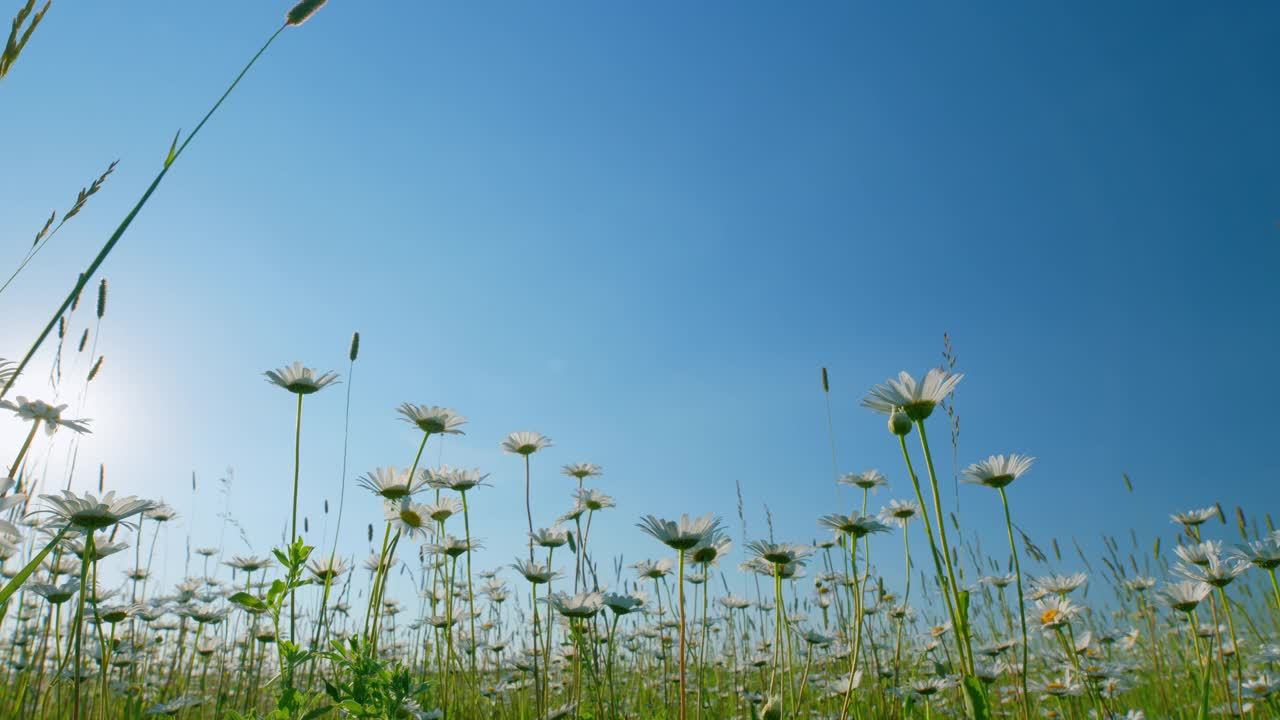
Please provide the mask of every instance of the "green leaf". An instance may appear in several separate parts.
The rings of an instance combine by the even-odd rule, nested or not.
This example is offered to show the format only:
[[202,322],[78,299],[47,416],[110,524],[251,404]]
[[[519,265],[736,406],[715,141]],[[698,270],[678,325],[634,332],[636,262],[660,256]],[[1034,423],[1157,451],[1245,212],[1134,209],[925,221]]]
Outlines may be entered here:
[[303,715],[303,720],[311,720],[322,716],[330,712],[334,706],[330,705],[315,708]]
[[571,551],[575,554],[577,554],[576,542],[573,533],[569,533],[567,536],[568,540],[568,546]]
[[259,598],[246,592],[237,592],[228,598],[229,601],[247,609],[260,612],[266,611],[268,608],[265,602]]
[[285,583],[281,580],[278,579],[273,582],[268,591],[267,597],[270,604],[274,605],[283,595],[288,589]]
[[972,720],[990,720],[991,716],[990,710],[982,684],[975,676],[965,676],[962,685],[964,691],[965,701],[968,711],[968,717]]
[[163,166],[166,168],[170,166],[176,158],[178,142],[181,133],[181,129],[176,133]]
[[1201,698],[1197,712],[1197,720],[1207,720],[1209,712],[1210,688],[1210,681],[1206,672],[1202,686]]
[[40,552],[0,590],[0,606],[4,605],[12,594],[23,585],[60,540],[66,532],[65,528],[58,532]]
[[969,612],[971,596],[969,591],[965,590],[959,592],[959,598],[958,600],[959,620],[961,627],[957,629],[966,640],[970,638],[969,623]]

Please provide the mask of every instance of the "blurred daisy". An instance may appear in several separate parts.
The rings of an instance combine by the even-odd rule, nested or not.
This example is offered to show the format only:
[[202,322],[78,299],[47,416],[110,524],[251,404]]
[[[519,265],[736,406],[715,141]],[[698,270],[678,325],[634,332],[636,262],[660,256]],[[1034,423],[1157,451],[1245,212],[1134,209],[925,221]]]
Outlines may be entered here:
[[438,490],[447,489],[459,492],[465,492],[481,485],[488,475],[480,473],[480,469],[468,470],[445,465],[435,469],[429,469],[425,470],[426,482],[430,487]]
[[982,485],[997,489],[1006,487],[1029,470],[1034,461],[1033,457],[1015,454],[991,456],[984,460],[971,465],[962,472],[962,480],[967,483]]
[[449,518],[463,511],[463,504],[456,498],[443,495],[440,499],[429,504],[417,506],[423,512],[432,520],[439,522],[444,522]]
[[873,490],[878,487],[887,486],[888,482],[884,475],[875,469],[861,473],[848,473],[839,478],[838,483],[851,486],[855,486],[865,490]]
[[1280,566],[1280,539],[1273,535],[1262,540],[1253,542],[1237,550],[1237,556],[1261,569],[1272,570]]
[[1172,609],[1185,613],[1189,613],[1195,610],[1199,603],[1206,599],[1212,590],[1210,586],[1202,582],[1182,581],[1165,585],[1158,594],[1159,599]]
[[1180,524],[1188,528],[1197,527],[1211,519],[1217,515],[1217,508],[1210,507],[1175,513],[1170,515],[1171,520],[1176,524]]
[[864,515],[855,511],[846,516],[838,513],[819,518],[818,523],[833,530],[847,535],[857,540],[870,534],[888,532],[890,528],[870,515]]
[[883,518],[896,520],[900,525],[905,525],[909,520],[918,516],[921,511],[920,505],[914,501],[902,501],[896,500],[890,500],[888,505],[883,508],[882,513]]
[[402,497],[400,500],[386,503],[385,518],[394,530],[399,534],[408,536],[412,541],[425,537],[430,529],[428,523],[431,518],[431,506],[414,503],[409,497]]
[[776,543],[757,540],[747,543],[746,549],[765,562],[775,565],[785,565],[799,562],[813,553],[814,549],[810,546],[787,543]]
[[167,504],[161,502],[156,504],[149,510],[144,513],[144,517],[159,523],[167,522],[176,519],[178,515],[177,511]]
[[79,589],[80,584],[78,579],[73,578],[62,585],[57,585],[45,583],[35,583],[28,587],[33,592],[43,597],[50,603],[55,605],[63,603],[72,598]]
[[549,548],[561,547],[567,543],[569,539],[569,534],[568,530],[558,525],[548,528],[541,528],[536,530],[532,535],[534,543],[542,547]]
[[427,481],[425,473],[418,471],[411,479],[407,470],[401,470],[394,466],[384,468],[380,467],[359,478],[358,484],[376,495],[380,496],[387,500],[396,501],[411,496],[420,491]]
[[594,617],[604,607],[604,595],[599,592],[584,592],[571,596],[561,593],[553,593],[547,598],[541,601],[549,605],[558,613],[564,617],[582,619]]
[[1222,541],[1211,540],[1203,542],[1177,546],[1174,551],[1182,561],[1190,565],[1207,566],[1212,560],[1221,556],[1223,549]]
[[533,584],[545,584],[558,577],[559,573],[551,570],[547,564],[534,561],[518,559],[510,566],[519,573],[529,582]]
[[651,515],[645,516],[637,526],[643,531],[674,550],[681,551],[688,550],[695,546],[705,538],[718,532],[721,526],[721,519],[711,514],[692,519],[685,513],[678,522],[660,519]]
[[1083,694],[1084,690],[1083,686],[1068,679],[1050,679],[1031,684],[1031,689],[1036,692],[1056,697],[1077,696]]
[[1230,584],[1234,579],[1247,570],[1248,565],[1236,558],[1226,559],[1214,555],[1208,557],[1208,562],[1203,565],[1196,564],[1192,565],[1180,564],[1175,569],[1178,573],[1191,580],[1203,582],[1218,588],[1223,588]]
[[1125,587],[1131,591],[1141,593],[1154,587],[1156,583],[1155,578],[1143,576],[1138,576],[1128,579],[1124,583]]
[[1043,631],[1055,630],[1067,624],[1082,612],[1083,608],[1066,597],[1053,596],[1036,600],[1034,607],[1034,617]]
[[511,454],[518,454],[527,456],[552,445],[551,439],[536,432],[528,431],[511,432],[500,444],[502,450]]
[[16,404],[0,400],[0,407],[13,411],[22,419],[31,421],[37,425],[43,421],[47,435],[54,435],[59,427],[65,427],[79,433],[89,433],[88,425],[90,421],[86,419],[73,420],[62,418],[62,412],[69,406],[65,404],[54,406],[39,400],[33,401],[18,395]]
[[347,572],[350,568],[346,561],[338,556],[331,558],[318,558],[308,563],[308,569],[319,583],[329,583]]
[[332,371],[317,376],[315,369],[305,367],[299,362],[295,361],[291,366],[268,371],[264,373],[268,381],[289,391],[301,395],[312,394],[325,387],[338,381],[338,375]]
[[414,425],[427,434],[464,434],[458,427],[467,422],[467,418],[459,415],[452,409],[437,406],[417,405],[405,402],[401,404],[396,410],[402,417],[401,419]]
[[598,490],[591,488],[586,488],[579,491],[575,491],[574,495],[578,505],[590,511],[596,511],[617,506],[614,498]]
[[645,603],[645,599],[636,593],[625,595],[614,593],[605,593],[602,598],[603,605],[613,611],[615,615],[625,615],[641,608]]
[[[94,543],[93,549],[88,558],[89,562],[97,562],[128,548],[127,542],[110,542],[106,540]],[[83,561],[88,550],[86,541],[78,539],[64,541],[64,545],[70,549],[71,553]]]
[[237,570],[248,573],[258,572],[271,566],[273,561],[268,557],[246,556],[236,555],[229,561],[223,563]]
[[563,466],[562,471],[565,475],[576,478],[581,481],[588,477],[596,477],[602,475],[602,468],[592,463],[581,462]]
[[947,678],[939,677],[934,677],[914,681],[910,688],[912,692],[923,697],[928,697],[949,689],[954,686],[954,682]]
[[718,561],[730,553],[732,549],[732,542],[730,538],[719,534],[705,538],[695,546],[686,552],[687,559],[696,564],[706,566],[718,565]]
[[1088,577],[1083,573],[1075,573],[1070,575],[1050,575],[1032,579],[1031,586],[1045,593],[1050,593],[1064,597],[1087,583]]
[[471,550],[479,549],[483,546],[477,539],[460,539],[448,534],[442,540],[424,546],[425,551],[432,554],[453,558],[457,558]]
[[657,580],[670,575],[674,568],[672,561],[668,558],[663,558],[657,561],[645,560],[639,561],[632,566],[636,572],[638,577],[645,579]]

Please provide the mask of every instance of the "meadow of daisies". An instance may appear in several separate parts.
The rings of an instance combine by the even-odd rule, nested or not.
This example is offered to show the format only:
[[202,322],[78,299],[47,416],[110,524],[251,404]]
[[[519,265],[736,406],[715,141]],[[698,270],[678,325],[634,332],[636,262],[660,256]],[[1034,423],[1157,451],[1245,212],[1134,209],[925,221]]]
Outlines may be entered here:
[[[1105,538],[1105,552],[1091,558],[1075,547],[1087,573],[1062,573],[1064,550],[1056,540],[1039,547],[1017,524],[1020,486],[1036,475],[1030,455],[992,455],[967,465],[954,463],[956,417],[948,399],[963,379],[953,364],[868,385],[861,405],[885,418],[883,441],[902,456],[899,467],[832,475],[856,500],[814,520],[811,539],[749,536],[743,516],[724,518],[672,504],[665,516],[635,516],[598,487],[605,469],[587,461],[556,468],[541,460],[552,439],[532,430],[493,439],[523,474],[523,493],[493,491],[485,468],[430,466],[428,448],[467,430],[467,418],[454,409],[411,402],[387,410],[384,422],[406,422],[417,434],[416,452],[363,473],[345,473],[331,537],[318,549],[298,508],[307,398],[357,392],[338,373],[297,363],[264,371],[263,402],[293,402],[293,473],[287,538],[252,555],[198,545],[187,576],[176,581],[151,572],[158,543],[174,543],[175,509],[152,498],[117,496],[99,475],[97,492],[72,493],[69,478],[49,476],[34,458],[43,449],[75,445],[94,425],[66,405],[35,398],[33,376],[62,378],[64,356],[88,352],[88,371],[69,392],[81,398],[100,370],[89,325],[77,332],[73,318],[106,313],[106,286],[97,271],[206,122],[281,34],[304,24],[325,2],[306,0],[296,5],[193,130],[175,138],[156,176],[22,354],[0,362],[0,411],[25,430],[0,481],[0,718],[521,718],[1061,718],[1280,718],[1280,537],[1269,519],[1221,508],[1157,508],[1179,531],[1176,545],[1130,536]],[[497,503],[523,505],[522,542],[488,551],[510,559],[497,567],[472,561],[483,540],[472,535],[471,514]],[[956,476],[980,488],[1005,522],[976,529],[942,503],[939,479]],[[0,63],[0,80],[14,67],[49,7],[31,0],[20,7]],[[570,512],[552,517],[530,506],[530,486],[554,475],[568,476]],[[107,181],[110,167],[65,212],[49,217],[8,284]],[[635,557],[601,559],[593,550],[592,527],[632,533]],[[375,527],[341,523],[348,504],[379,508],[385,521]],[[343,533],[365,535],[374,552],[366,558],[347,557],[335,550]],[[358,333],[347,350],[348,380],[360,354]],[[830,396],[826,370],[819,389]]]

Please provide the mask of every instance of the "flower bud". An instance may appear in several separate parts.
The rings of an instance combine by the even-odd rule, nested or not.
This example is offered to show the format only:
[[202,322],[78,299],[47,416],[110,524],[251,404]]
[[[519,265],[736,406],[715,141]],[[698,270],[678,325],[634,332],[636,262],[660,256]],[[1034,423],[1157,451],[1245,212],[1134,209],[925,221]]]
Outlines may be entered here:
[[888,423],[888,427],[891,433],[898,436],[904,436],[910,433],[912,428],[912,422],[905,412],[895,411],[890,417]]

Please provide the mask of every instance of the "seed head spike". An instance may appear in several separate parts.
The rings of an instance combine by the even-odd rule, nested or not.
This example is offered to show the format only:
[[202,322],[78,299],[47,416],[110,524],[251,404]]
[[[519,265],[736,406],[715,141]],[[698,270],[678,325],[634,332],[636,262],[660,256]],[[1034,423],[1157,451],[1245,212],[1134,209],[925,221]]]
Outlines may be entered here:
[[287,14],[287,24],[295,26],[301,25],[305,22],[317,11],[326,4],[327,0],[302,0],[293,7]]

